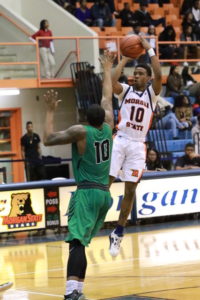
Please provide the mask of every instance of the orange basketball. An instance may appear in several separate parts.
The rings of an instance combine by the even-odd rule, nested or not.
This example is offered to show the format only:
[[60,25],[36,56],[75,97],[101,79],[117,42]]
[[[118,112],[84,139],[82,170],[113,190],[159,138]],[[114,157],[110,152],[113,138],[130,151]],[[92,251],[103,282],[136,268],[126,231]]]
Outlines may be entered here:
[[128,35],[121,39],[120,44],[120,48],[122,55],[128,57],[132,58],[136,58],[141,55],[144,51],[144,49],[141,43],[139,36],[138,36],[134,34],[132,35]]

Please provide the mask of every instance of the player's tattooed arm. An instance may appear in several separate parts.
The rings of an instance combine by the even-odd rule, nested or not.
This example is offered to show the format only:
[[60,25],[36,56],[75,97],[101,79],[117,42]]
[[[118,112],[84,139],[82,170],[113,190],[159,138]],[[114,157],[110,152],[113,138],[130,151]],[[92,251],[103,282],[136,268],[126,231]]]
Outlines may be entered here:
[[106,50],[105,52],[104,50],[104,55],[100,57],[100,61],[103,69],[103,87],[102,94],[101,105],[105,111],[105,122],[109,124],[113,129],[114,125],[113,114],[112,93],[112,88],[111,71],[115,56],[113,53]]

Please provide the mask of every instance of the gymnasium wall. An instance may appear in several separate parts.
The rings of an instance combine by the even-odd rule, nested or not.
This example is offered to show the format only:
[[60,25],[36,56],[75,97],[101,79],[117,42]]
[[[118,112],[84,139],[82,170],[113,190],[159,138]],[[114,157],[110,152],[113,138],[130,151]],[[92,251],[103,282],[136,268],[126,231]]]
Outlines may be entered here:
[[[42,19],[48,19],[50,23],[50,28],[53,32],[53,36],[60,37],[83,36],[89,36],[87,37],[98,36],[95,32],[81,22],[76,19],[76,18],[56,4],[51,0],[12,0],[6,1],[3,0],[2,4],[8,9],[12,12],[18,14],[27,21],[38,29],[39,28],[39,24]],[[96,70],[99,71],[99,63],[98,61],[99,49],[97,40],[83,40],[80,45],[81,49],[80,57],[81,61],[87,61],[96,66]],[[59,67],[67,55],[71,50],[75,50],[75,41],[70,40],[60,41],[55,41],[56,54],[55,55],[56,62]],[[76,59],[72,56],[68,63],[72,62]],[[35,31],[30,26],[30,32],[32,33]],[[15,6],[15,2],[19,2],[19,4]]]
[[[20,95],[16,96],[0,96],[0,103],[1,109],[6,108],[17,107],[21,107],[22,119],[22,130],[24,134],[25,132],[26,122],[30,120],[34,123],[34,131],[39,134],[42,140],[43,134],[44,120],[46,107],[43,99],[43,95],[47,89],[20,89]],[[68,88],[66,89],[56,89],[58,92],[62,101],[58,107],[56,114],[55,121],[55,130],[61,130],[65,129],[71,125],[75,124],[76,116],[76,105],[73,88]],[[42,154],[65,158],[71,158],[71,145],[61,146],[57,146],[45,147],[42,143]],[[71,171],[70,169],[70,174],[72,174]]]

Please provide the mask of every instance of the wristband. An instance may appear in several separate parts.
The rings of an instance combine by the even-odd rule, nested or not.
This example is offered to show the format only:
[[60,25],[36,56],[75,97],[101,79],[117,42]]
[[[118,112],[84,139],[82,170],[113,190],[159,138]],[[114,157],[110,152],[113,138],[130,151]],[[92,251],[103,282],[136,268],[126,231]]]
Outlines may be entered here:
[[149,48],[151,49],[148,49],[147,53],[148,52],[149,57],[155,56],[155,52],[153,48]]

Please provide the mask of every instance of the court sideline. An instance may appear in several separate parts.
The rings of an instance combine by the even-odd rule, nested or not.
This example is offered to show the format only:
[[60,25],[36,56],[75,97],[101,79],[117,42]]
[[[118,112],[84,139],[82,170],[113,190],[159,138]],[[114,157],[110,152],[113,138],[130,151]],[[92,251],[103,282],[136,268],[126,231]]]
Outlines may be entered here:
[[[120,255],[116,258],[112,258],[108,252],[108,240],[107,236],[98,236],[92,241],[91,246],[87,249],[88,265],[88,269],[84,292],[88,299],[92,299],[97,300],[102,299],[129,300],[133,299],[200,300],[200,226],[197,221],[195,225],[190,225],[173,228],[155,229],[150,231],[127,233],[123,241]],[[0,296],[1,300],[29,300],[63,299],[65,280],[66,264],[68,253],[68,245],[61,241],[48,242],[32,244],[26,244],[21,235],[19,236],[20,244],[12,246],[6,246],[2,245],[1,250],[0,263],[1,268],[0,277],[0,282],[13,281],[14,283],[13,287],[4,294]]]

